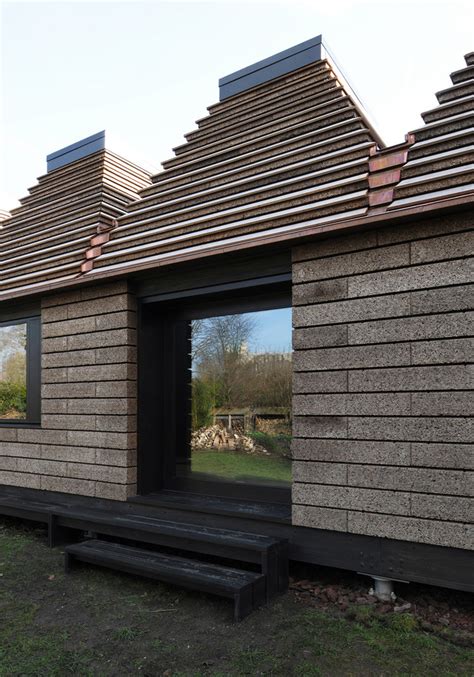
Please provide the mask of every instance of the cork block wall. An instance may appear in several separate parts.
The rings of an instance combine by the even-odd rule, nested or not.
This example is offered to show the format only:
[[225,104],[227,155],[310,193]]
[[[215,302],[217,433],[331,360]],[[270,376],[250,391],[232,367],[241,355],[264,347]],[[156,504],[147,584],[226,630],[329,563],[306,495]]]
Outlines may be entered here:
[[472,216],[466,213],[340,237],[298,246],[293,250],[294,362],[293,524],[467,549],[474,549],[473,526],[474,459],[472,419],[472,363],[473,251]]
[[42,302],[42,412],[40,428],[16,427],[0,428],[0,484],[123,500],[136,492],[136,312],[135,299],[128,289],[127,282],[103,284],[45,297]]

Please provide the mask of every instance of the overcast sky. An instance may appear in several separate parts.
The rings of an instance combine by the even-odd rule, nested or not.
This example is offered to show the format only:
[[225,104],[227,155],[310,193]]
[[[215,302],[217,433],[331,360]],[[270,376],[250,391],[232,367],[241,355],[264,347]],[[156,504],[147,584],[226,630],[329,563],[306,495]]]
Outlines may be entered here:
[[323,0],[180,2],[147,1],[57,2],[0,1],[1,34],[0,207],[11,208],[45,170],[47,154],[102,129],[107,129],[110,148],[134,160],[159,168],[161,161],[171,156],[172,147],[183,142],[182,134],[193,129],[195,120],[206,114],[206,107],[218,100],[218,78],[321,33],[343,71],[371,114],[382,137],[390,144],[402,141],[405,133],[421,125],[420,112],[436,105],[435,92],[450,85],[449,73],[465,66],[463,54],[473,50],[474,20],[472,0],[406,1]]

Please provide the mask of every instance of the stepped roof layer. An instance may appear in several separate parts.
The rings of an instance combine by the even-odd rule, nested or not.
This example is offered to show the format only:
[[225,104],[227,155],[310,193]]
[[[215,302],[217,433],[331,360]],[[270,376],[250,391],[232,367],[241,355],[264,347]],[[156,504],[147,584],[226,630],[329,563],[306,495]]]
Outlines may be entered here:
[[423,114],[425,125],[407,134],[404,144],[385,149],[358,100],[326,52],[319,37],[221,79],[221,101],[209,107],[209,115],[197,121],[198,128],[185,135],[186,143],[174,148],[174,156],[163,163],[163,171],[153,176],[104,148],[102,132],[48,156],[49,171],[0,225],[0,299],[152,268],[169,263],[340,230],[365,227],[423,212],[469,205],[474,200],[473,169],[474,53],[466,56],[466,67],[452,74],[452,86],[438,93],[439,106]]
[[370,152],[381,141],[370,125],[358,99],[354,97],[327,57],[240,92],[210,107],[208,116],[198,121],[198,129],[186,134],[186,143],[174,149],[175,156],[163,163],[164,171],[152,177],[152,185],[141,192],[140,200],[129,205],[128,213],[120,218],[101,254],[94,262],[94,272],[119,270],[131,264],[149,265],[169,259],[179,253],[206,252],[225,244],[239,248],[241,243],[259,243],[270,234],[284,235],[304,226],[362,216],[368,208],[368,177]]
[[474,189],[474,52],[465,56],[466,67],[451,74],[452,86],[437,93],[438,106],[421,114],[426,125],[413,131],[413,141],[408,150],[407,161],[401,172],[401,179],[394,192],[394,199],[388,210],[396,210],[409,206],[420,205],[429,201],[436,201],[452,196],[470,195]]
[[2,223],[0,227],[0,298],[8,298],[12,292],[33,292],[52,282],[65,283],[82,275],[92,254],[97,253],[97,247],[106,240],[116,218],[125,213],[127,204],[138,197],[138,191],[149,184],[149,174],[126,160],[105,149],[100,149],[92,154],[55,168],[39,178],[38,183]]

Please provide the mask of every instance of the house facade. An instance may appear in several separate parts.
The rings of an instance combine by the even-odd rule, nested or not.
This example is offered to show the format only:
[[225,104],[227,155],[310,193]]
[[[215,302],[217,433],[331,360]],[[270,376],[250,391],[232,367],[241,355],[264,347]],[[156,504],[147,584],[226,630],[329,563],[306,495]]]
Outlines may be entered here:
[[[103,131],[48,156],[48,170],[11,214],[1,213],[0,330],[19,326],[25,351],[26,403],[20,416],[0,419],[0,513],[9,514],[12,499],[30,516],[34,501],[66,502],[79,497],[83,504],[120,511],[141,504],[158,515],[288,537],[292,559],[351,569],[376,576],[472,589],[473,548],[472,347],[472,283],[474,54],[466,55],[466,66],[452,73],[450,86],[437,93],[438,105],[422,115],[423,123],[398,146],[385,147],[361,105],[318,37],[221,79],[219,100],[155,176],[107,149]],[[178,466],[189,461],[189,325],[194,319],[291,307],[293,327],[292,483],[237,482],[177,472]]]

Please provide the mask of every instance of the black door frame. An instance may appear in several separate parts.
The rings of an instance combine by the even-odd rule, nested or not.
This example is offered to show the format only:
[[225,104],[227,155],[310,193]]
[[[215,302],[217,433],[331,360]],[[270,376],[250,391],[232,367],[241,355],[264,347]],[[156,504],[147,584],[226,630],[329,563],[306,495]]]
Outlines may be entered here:
[[184,423],[183,415],[190,412],[185,400],[190,397],[188,379],[186,383],[176,374],[185,374],[186,366],[180,363],[187,353],[188,339],[183,332],[183,319],[206,317],[220,313],[249,312],[274,308],[291,307],[291,274],[280,274],[263,278],[222,284],[172,293],[155,294],[139,300],[138,321],[138,494],[147,494],[167,490],[182,491],[235,498],[285,503],[291,503],[291,488],[220,481],[213,481],[176,477],[176,450],[189,443],[190,421]]

